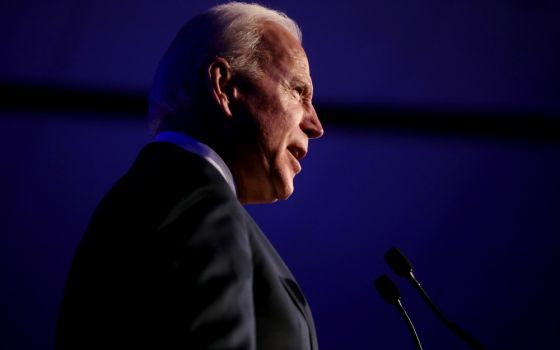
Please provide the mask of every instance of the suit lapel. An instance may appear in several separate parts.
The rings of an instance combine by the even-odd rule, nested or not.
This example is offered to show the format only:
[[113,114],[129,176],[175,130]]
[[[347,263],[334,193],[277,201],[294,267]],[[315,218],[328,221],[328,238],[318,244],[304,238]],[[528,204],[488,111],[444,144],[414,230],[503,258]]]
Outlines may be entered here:
[[311,345],[311,349],[318,349],[314,323],[312,316],[306,300],[297,283],[293,279],[287,278],[281,278],[284,287],[297,307],[304,317],[308,325],[309,332]]
[[310,349],[314,350],[318,349],[314,323],[309,306],[303,294],[291,272],[266,236],[260,229],[249,214],[246,211],[246,215],[254,233],[253,238],[257,240],[264,251],[263,252],[269,261],[273,262],[279,281],[302,316],[307,324],[310,342]]

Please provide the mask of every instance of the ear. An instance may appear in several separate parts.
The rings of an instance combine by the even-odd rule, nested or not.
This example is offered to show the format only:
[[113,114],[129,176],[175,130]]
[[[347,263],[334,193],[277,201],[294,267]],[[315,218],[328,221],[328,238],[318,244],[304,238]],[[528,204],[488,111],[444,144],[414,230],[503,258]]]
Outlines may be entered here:
[[231,104],[237,97],[237,89],[235,81],[233,78],[233,69],[227,60],[217,55],[211,63],[208,69],[209,82],[213,100],[214,100],[227,117],[231,118],[233,116],[231,108]]

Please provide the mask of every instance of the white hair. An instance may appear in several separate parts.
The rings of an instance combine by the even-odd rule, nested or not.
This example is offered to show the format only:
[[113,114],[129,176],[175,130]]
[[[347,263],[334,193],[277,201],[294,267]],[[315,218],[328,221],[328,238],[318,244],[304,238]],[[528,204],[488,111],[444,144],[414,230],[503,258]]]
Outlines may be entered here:
[[262,74],[262,53],[259,47],[262,36],[261,24],[265,22],[277,23],[291,34],[301,43],[302,35],[298,25],[285,14],[259,5],[239,2],[231,2],[212,7],[206,12],[188,21],[179,32],[160,62],[150,94],[149,118],[152,130],[157,133],[175,118],[184,117],[185,108],[192,108],[192,104],[196,103],[197,95],[200,91],[203,74],[207,64],[217,56],[225,58],[236,73],[244,74],[251,79]]
[[237,2],[228,3],[216,6],[210,9],[209,13],[213,14],[223,30],[221,41],[223,48],[222,55],[229,60],[233,68],[251,74],[259,74],[261,70],[254,54],[258,54],[258,46],[261,39],[261,35],[260,24],[264,22],[273,22],[283,27],[301,43],[302,39],[302,34],[297,24],[284,13],[269,9],[257,4],[249,4]]

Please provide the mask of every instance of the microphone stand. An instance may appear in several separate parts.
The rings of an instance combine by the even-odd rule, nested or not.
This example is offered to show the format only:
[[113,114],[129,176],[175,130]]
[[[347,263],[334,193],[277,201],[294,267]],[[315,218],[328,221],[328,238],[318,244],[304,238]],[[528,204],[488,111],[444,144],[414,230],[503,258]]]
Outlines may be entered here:
[[485,350],[485,347],[478,341],[458,325],[447,318],[444,314],[431,299],[425,290],[421,285],[412,272],[411,270],[407,275],[406,278],[420,294],[423,299],[432,311],[440,321],[444,323],[447,327],[459,337],[465,341],[472,349],[479,350]]
[[472,349],[479,350],[484,350],[486,349],[481,343],[456,324],[447,318],[431,299],[414,275],[412,265],[406,256],[397,248],[391,248],[385,255],[385,260],[394,272],[398,275],[406,278],[421,295],[421,296],[438,319],[455,334],[469,345]]
[[410,333],[414,341],[417,350],[423,350],[419,337],[413,324],[412,321],[404,308],[400,299],[399,299],[395,305],[399,311],[399,312],[405,321],[405,322]]
[[383,275],[374,280],[374,286],[382,297],[387,303],[395,306],[403,318],[412,337],[415,344],[416,350],[423,350],[420,340],[415,328],[411,319],[407,313],[401,301],[400,292],[397,287],[391,279],[387,275]]

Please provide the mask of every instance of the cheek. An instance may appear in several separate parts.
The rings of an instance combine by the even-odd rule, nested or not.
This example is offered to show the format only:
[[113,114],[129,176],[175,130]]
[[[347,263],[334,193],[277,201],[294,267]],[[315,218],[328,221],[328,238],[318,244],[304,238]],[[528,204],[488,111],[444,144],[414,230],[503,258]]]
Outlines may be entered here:
[[261,130],[261,142],[269,155],[274,157],[278,154],[283,152],[287,148],[288,144],[289,134],[289,129],[286,124],[286,121],[281,114],[269,116],[272,121],[264,124]]
[[292,137],[292,134],[297,133],[299,127],[297,122],[298,116],[297,106],[293,106],[293,101],[287,101],[280,99],[276,99],[268,105],[267,109],[256,115],[259,128],[259,132],[260,144],[266,156],[270,162],[275,163],[286,159],[287,148]]
[[280,150],[275,156],[273,160],[273,167],[272,172],[279,181],[285,185],[287,184],[291,185],[293,179],[297,174],[301,170],[299,162],[294,158],[288,150],[284,148]]

